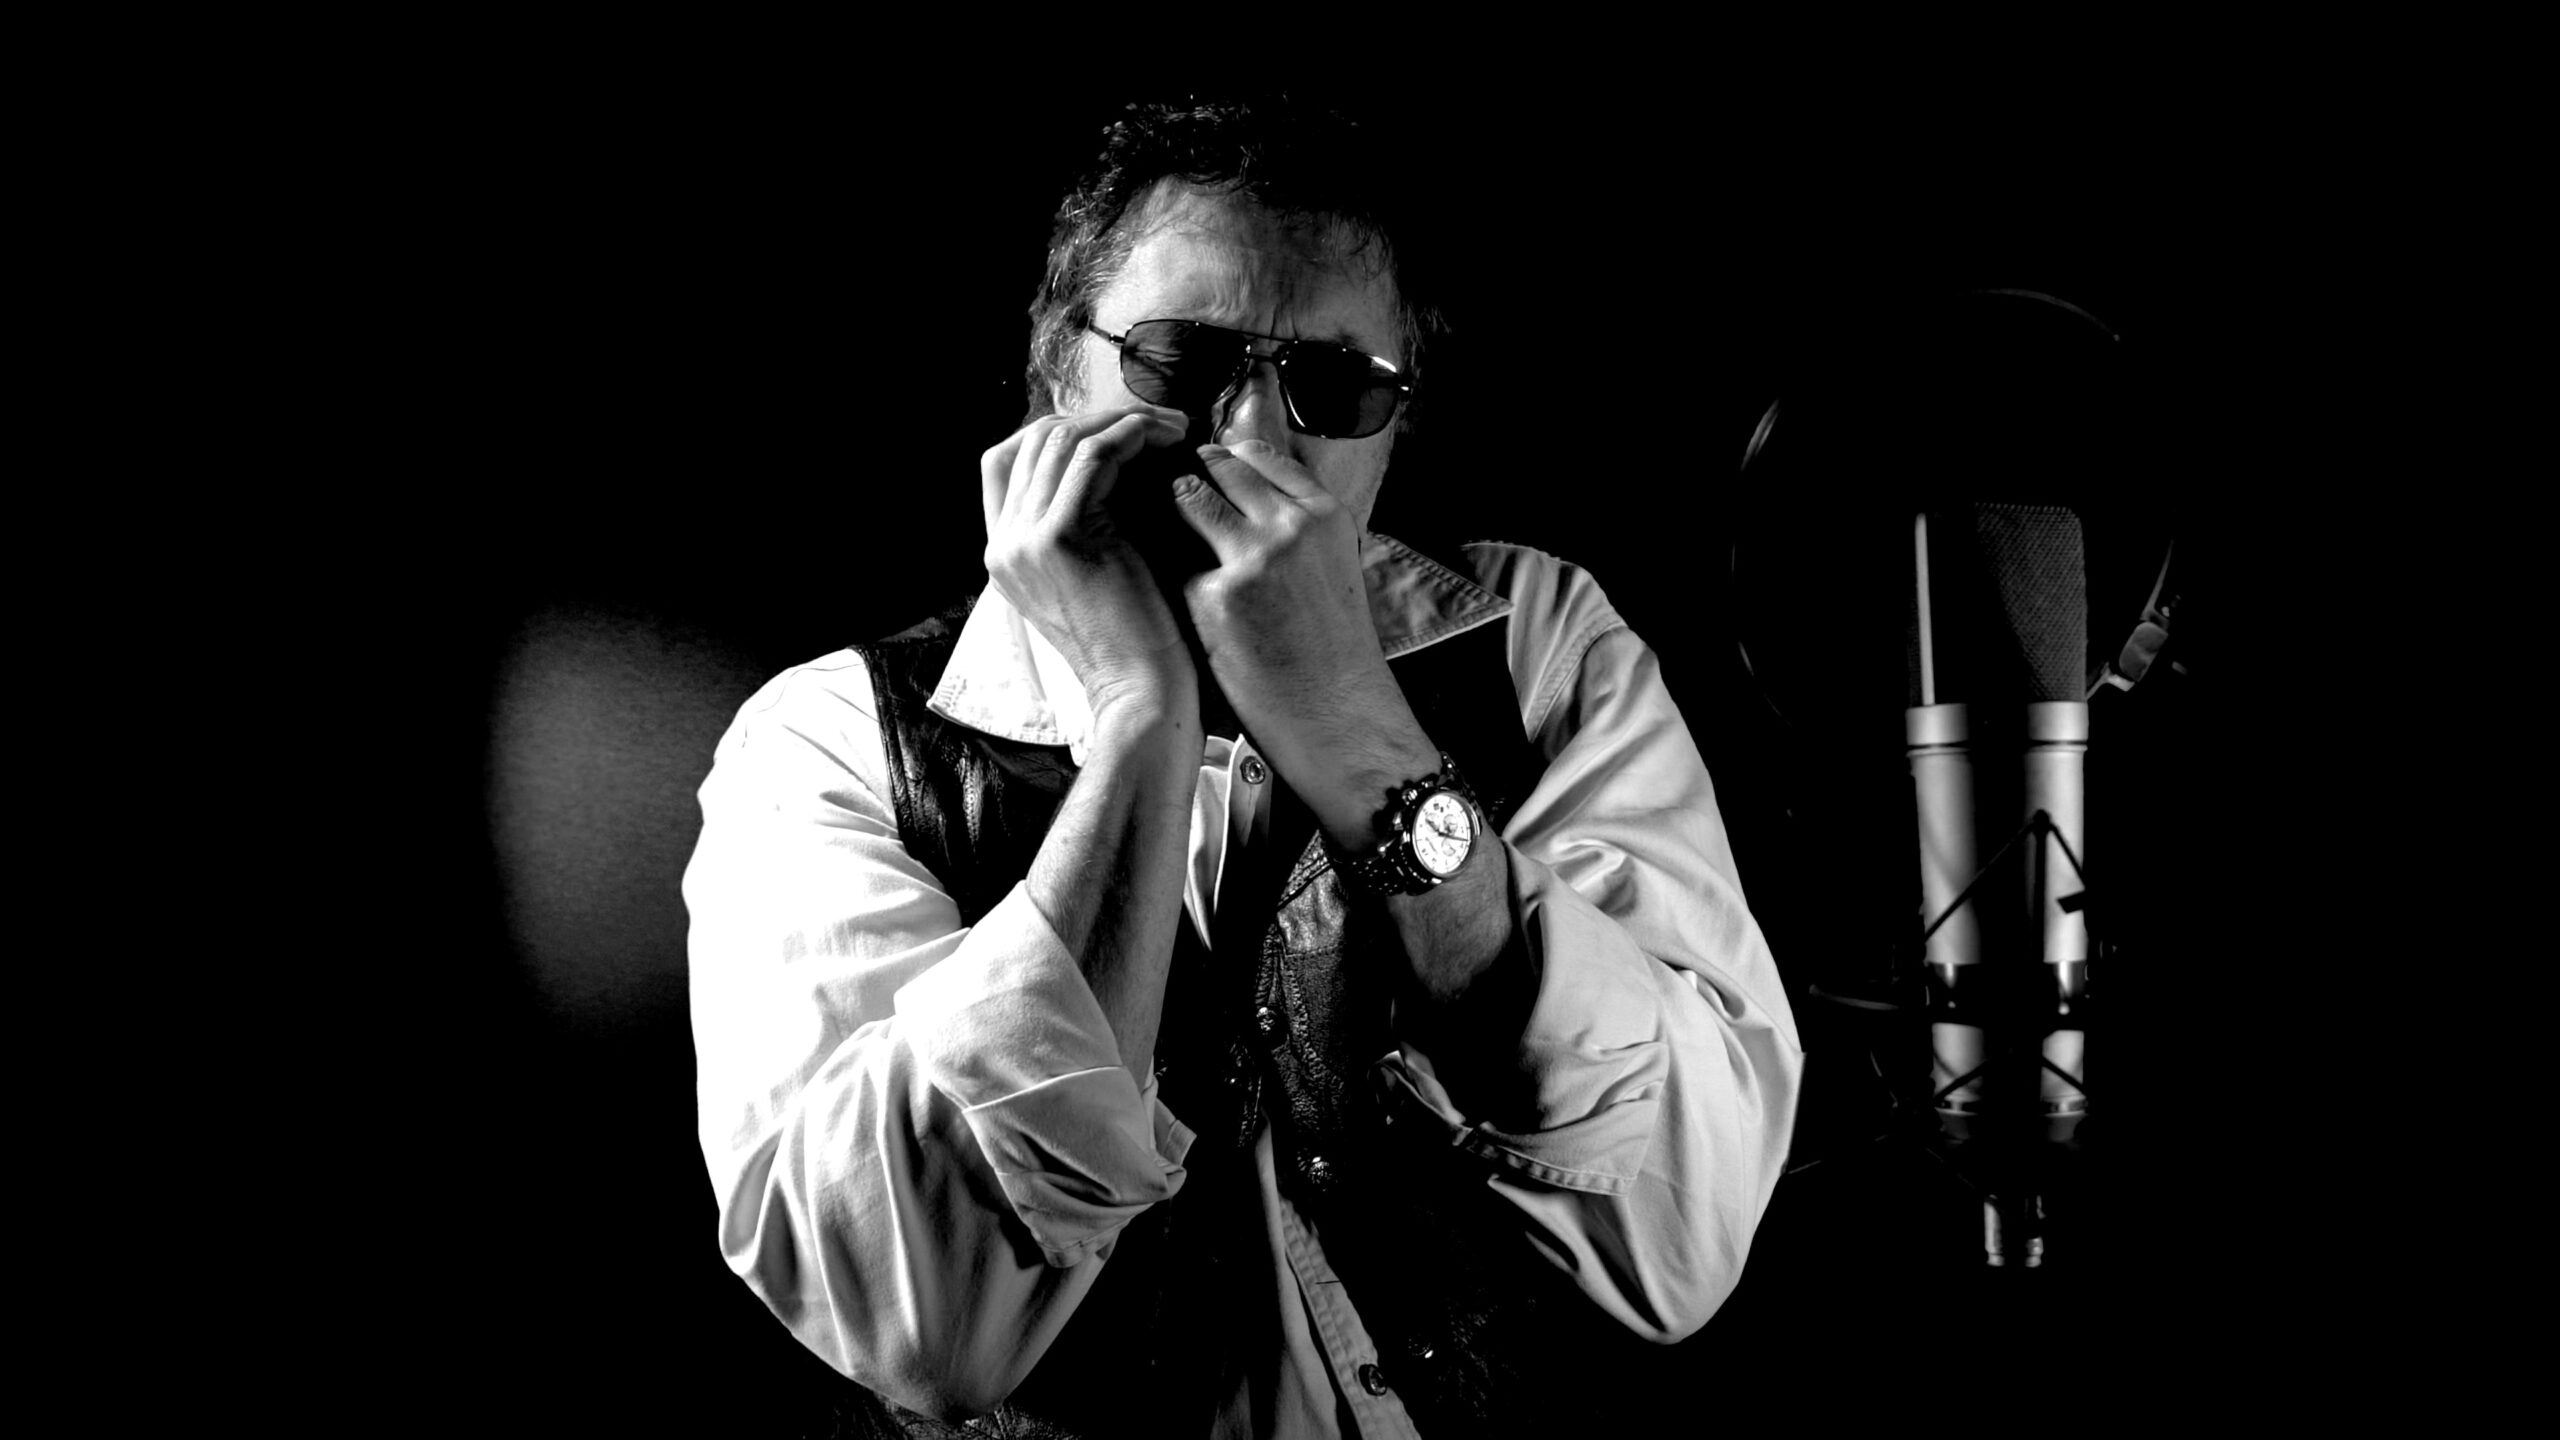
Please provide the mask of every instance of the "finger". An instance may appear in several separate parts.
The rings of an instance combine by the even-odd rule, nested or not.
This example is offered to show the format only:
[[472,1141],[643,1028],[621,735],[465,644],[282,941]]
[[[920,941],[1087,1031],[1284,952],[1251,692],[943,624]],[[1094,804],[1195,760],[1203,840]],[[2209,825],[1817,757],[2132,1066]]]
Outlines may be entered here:
[[1275,492],[1297,502],[1306,502],[1330,494],[1309,470],[1288,457],[1286,453],[1262,441],[1248,439],[1228,448],[1233,458],[1249,467]]
[[1045,512],[1052,486],[1043,487],[1039,474],[1040,463],[1066,421],[1065,417],[1051,416],[1034,421],[1021,432],[1012,459],[1003,516],[1006,523],[1018,525]]
[[1230,506],[1248,520],[1266,523],[1276,518],[1281,509],[1290,505],[1290,499],[1268,479],[1263,469],[1230,447],[1209,444],[1199,449],[1206,475]]
[[1171,490],[1177,516],[1209,545],[1222,565],[1236,558],[1250,539],[1252,526],[1248,516],[1234,504],[1222,486],[1189,471],[1176,475]]
[[[1170,430],[1177,439],[1185,432],[1190,420],[1183,412],[1167,407],[1134,400],[1127,404],[1066,416],[1051,417],[1075,428],[1079,437],[1098,433],[1126,418],[1134,416],[1148,419],[1157,427]],[[1164,443],[1151,432],[1147,444]]]
[[[1146,413],[1123,413],[1108,423],[1069,439],[1053,434],[1041,463],[1044,472],[1056,466],[1051,508],[1075,515],[1090,514],[1107,503],[1126,465],[1152,442],[1161,446],[1169,421]],[[1178,440],[1181,432],[1174,430],[1173,439]]]
[[1149,418],[1149,444],[1168,444],[1179,438],[1183,421],[1179,412],[1156,406],[1132,405],[1072,417],[1055,415],[1038,418],[982,457],[982,491],[994,523],[1035,519],[1048,511],[1071,463],[1077,443],[1131,414]]
[[1005,501],[1014,488],[1013,475],[1017,457],[1032,429],[1027,426],[982,453],[980,460],[983,511],[988,535],[993,536],[1005,511]]
[[[1126,413],[1150,416],[1169,427],[1174,441],[1179,441],[1187,431],[1191,419],[1184,412],[1169,407],[1139,402],[1135,402],[1122,410],[1108,413]],[[1155,430],[1151,430],[1148,441],[1150,445],[1169,443],[1159,438]]]
[[1037,470],[1050,445],[1059,439],[1061,430],[1073,423],[1070,417],[1050,414],[1030,422],[1009,441],[1009,463],[1005,505],[1001,514],[1016,521],[1043,513],[1055,485],[1043,485]]

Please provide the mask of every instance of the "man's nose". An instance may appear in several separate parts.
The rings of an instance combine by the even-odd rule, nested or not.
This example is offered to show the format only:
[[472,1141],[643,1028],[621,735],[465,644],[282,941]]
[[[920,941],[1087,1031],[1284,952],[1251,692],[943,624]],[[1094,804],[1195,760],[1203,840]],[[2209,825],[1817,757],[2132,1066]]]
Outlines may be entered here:
[[1290,447],[1291,433],[1287,405],[1281,391],[1277,363],[1267,356],[1254,356],[1246,373],[1216,413],[1216,441],[1229,446],[1244,440],[1258,440],[1284,451]]

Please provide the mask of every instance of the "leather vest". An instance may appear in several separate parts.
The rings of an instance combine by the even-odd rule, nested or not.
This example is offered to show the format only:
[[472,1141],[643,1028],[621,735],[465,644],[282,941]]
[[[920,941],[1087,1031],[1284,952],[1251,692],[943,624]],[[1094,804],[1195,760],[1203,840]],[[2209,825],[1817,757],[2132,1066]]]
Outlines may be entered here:
[[[986,1427],[1014,1436],[1200,1436],[1240,1384],[1253,1347],[1280,1342],[1250,1297],[1268,1293],[1268,1244],[1250,1152],[1267,1113],[1283,1192],[1313,1227],[1379,1352],[1374,1365],[1336,1381],[1390,1385],[1427,1435],[1575,1433],[1594,1416],[1590,1384],[1614,1385],[1662,1354],[1597,1312],[1524,1237],[1519,1212],[1486,1190],[1487,1163],[1452,1146],[1435,1118],[1398,1115],[1369,1069],[1390,1048],[1389,1011],[1402,945],[1382,902],[1346,891],[1305,811],[1275,775],[1274,843],[1229,859],[1213,935],[1218,955],[1254,954],[1254,964],[1216,963],[1187,918],[1180,924],[1158,1043],[1161,1097],[1196,1133],[1182,1192],[1131,1222],[1062,1335]],[[1066,749],[1011,742],[943,721],[925,708],[975,598],[883,642],[854,646],[870,666],[902,842],[943,881],[967,924],[977,923],[1025,874],[1076,772]],[[1523,735],[1499,621],[1390,662],[1424,729],[1456,759],[1496,825],[1537,780],[1545,762]],[[973,1433],[891,1407],[909,1435]]]

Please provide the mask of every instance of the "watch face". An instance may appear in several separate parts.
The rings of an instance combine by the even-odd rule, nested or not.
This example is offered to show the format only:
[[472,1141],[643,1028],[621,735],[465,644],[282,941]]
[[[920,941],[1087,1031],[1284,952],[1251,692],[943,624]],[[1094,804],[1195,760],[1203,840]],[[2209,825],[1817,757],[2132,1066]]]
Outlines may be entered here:
[[1412,827],[1412,847],[1417,860],[1433,874],[1444,877],[1455,873],[1468,857],[1474,836],[1472,812],[1456,794],[1441,790],[1426,797],[1419,806]]

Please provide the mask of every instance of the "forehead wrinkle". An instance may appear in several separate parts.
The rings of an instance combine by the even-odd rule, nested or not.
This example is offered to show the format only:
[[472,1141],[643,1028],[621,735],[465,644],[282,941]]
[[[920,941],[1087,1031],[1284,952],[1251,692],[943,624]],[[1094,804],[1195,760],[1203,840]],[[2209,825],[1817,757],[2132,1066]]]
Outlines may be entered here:
[[[1168,257],[1150,243],[1170,235],[1195,242],[1179,272],[1131,265],[1121,278],[1155,289],[1155,313],[1125,317],[1128,322],[1154,318],[1197,320],[1286,339],[1313,339],[1382,354],[1393,350],[1393,287],[1381,260],[1336,221],[1284,218],[1167,180],[1141,205],[1131,259],[1144,257],[1160,267]],[[1380,334],[1368,337],[1354,331],[1338,316],[1291,314],[1329,298],[1328,310],[1374,298]]]

